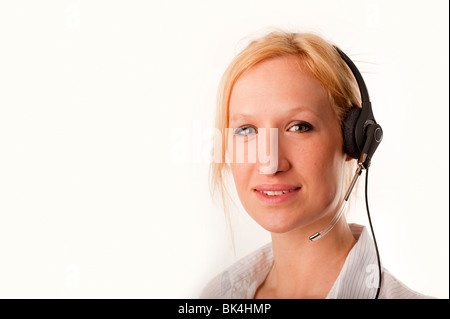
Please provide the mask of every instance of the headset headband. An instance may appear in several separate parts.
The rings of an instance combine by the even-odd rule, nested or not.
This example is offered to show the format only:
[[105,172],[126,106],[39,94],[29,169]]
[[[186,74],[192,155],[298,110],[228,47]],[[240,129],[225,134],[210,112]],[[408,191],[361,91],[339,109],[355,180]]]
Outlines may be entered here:
[[349,121],[354,123],[346,123],[347,127],[351,127],[352,132],[346,132],[353,135],[353,137],[346,136],[347,140],[352,140],[355,144],[347,143],[348,148],[353,151],[350,153],[356,154],[362,152],[367,140],[366,129],[369,125],[376,124],[367,88],[362,76],[358,69],[351,59],[341,50],[337,46],[333,46],[350,69],[355,78],[358,85],[361,97],[361,109],[355,106],[351,109]]

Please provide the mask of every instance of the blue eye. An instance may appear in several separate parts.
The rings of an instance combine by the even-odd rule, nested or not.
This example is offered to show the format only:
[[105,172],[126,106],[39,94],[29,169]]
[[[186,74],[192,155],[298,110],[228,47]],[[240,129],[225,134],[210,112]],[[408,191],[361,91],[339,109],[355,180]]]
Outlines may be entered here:
[[238,135],[245,136],[256,133],[256,130],[252,127],[240,127],[242,128],[237,128],[234,133],[234,135]]
[[310,131],[313,128],[312,125],[306,122],[301,122],[303,123],[297,123],[290,127],[288,131],[294,132],[298,132],[302,133]]

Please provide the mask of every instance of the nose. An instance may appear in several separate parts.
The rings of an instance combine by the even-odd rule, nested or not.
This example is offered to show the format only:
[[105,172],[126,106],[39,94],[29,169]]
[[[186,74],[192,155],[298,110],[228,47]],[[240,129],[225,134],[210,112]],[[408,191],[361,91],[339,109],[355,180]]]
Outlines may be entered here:
[[261,174],[274,175],[280,172],[286,171],[290,168],[290,164],[286,157],[280,142],[278,135],[278,128],[270,128],[269,130],[265,129],[260,129],[258,135],[258,155],[259,173]]

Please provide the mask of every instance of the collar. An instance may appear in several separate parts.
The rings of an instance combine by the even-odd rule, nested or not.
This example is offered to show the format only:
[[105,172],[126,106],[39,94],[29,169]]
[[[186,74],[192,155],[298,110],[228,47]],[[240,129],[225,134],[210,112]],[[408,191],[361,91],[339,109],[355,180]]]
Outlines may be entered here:
[[366,227],[354,223],[349,225],[353,235],[357,241],[349,253],[338,277],[326,298],[329,299],[374,299],[376,294],[379,281],[378,264],[376,252],[373,241],[369,235]]
[[[349,224],[351,230],[353,235],[357,241],[349,253],[339,275],[325,299],[373,299],[376,294],[379,276],[377,258],[374,244],[365,227],[357,224]],[[223,295],[231,298],[252,299],[257,289],[265,279],[271,268],[273,263],[273,253],[271,243],[269,243],[243,259],[239,261],[230,269],[223,274],[221,282],[221,290]]]

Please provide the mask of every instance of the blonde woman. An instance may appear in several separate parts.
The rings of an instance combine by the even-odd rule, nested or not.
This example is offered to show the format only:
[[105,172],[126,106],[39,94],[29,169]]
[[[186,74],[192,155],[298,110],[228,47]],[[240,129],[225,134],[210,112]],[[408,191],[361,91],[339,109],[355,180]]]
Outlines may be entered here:
[[[231,173],[240,200],[247,213],[260,225],[271,233],[272,242],[239,261],[210,281],[200,298],[422,298],[427,297],[409,289],[383,268],[379,279],[377,256],[373,242],[365,227],[348,223],[341,213],[345,195],[358,162],[343,150],[343,122],[351,108],[361,106],[361,96],[353,74],[334,46],[317,35],[277,31],[251,42],[231,63],[224,74],[219,88],[216,115],[216,127],[224,137],[215,148],[216,159],[211,165],[211,185],[214,193],[220,195],[225,202],[229,192],[224,182]],[[311,240],[310,236],[328,227],[331,222],[334,226],[318,240]]]

